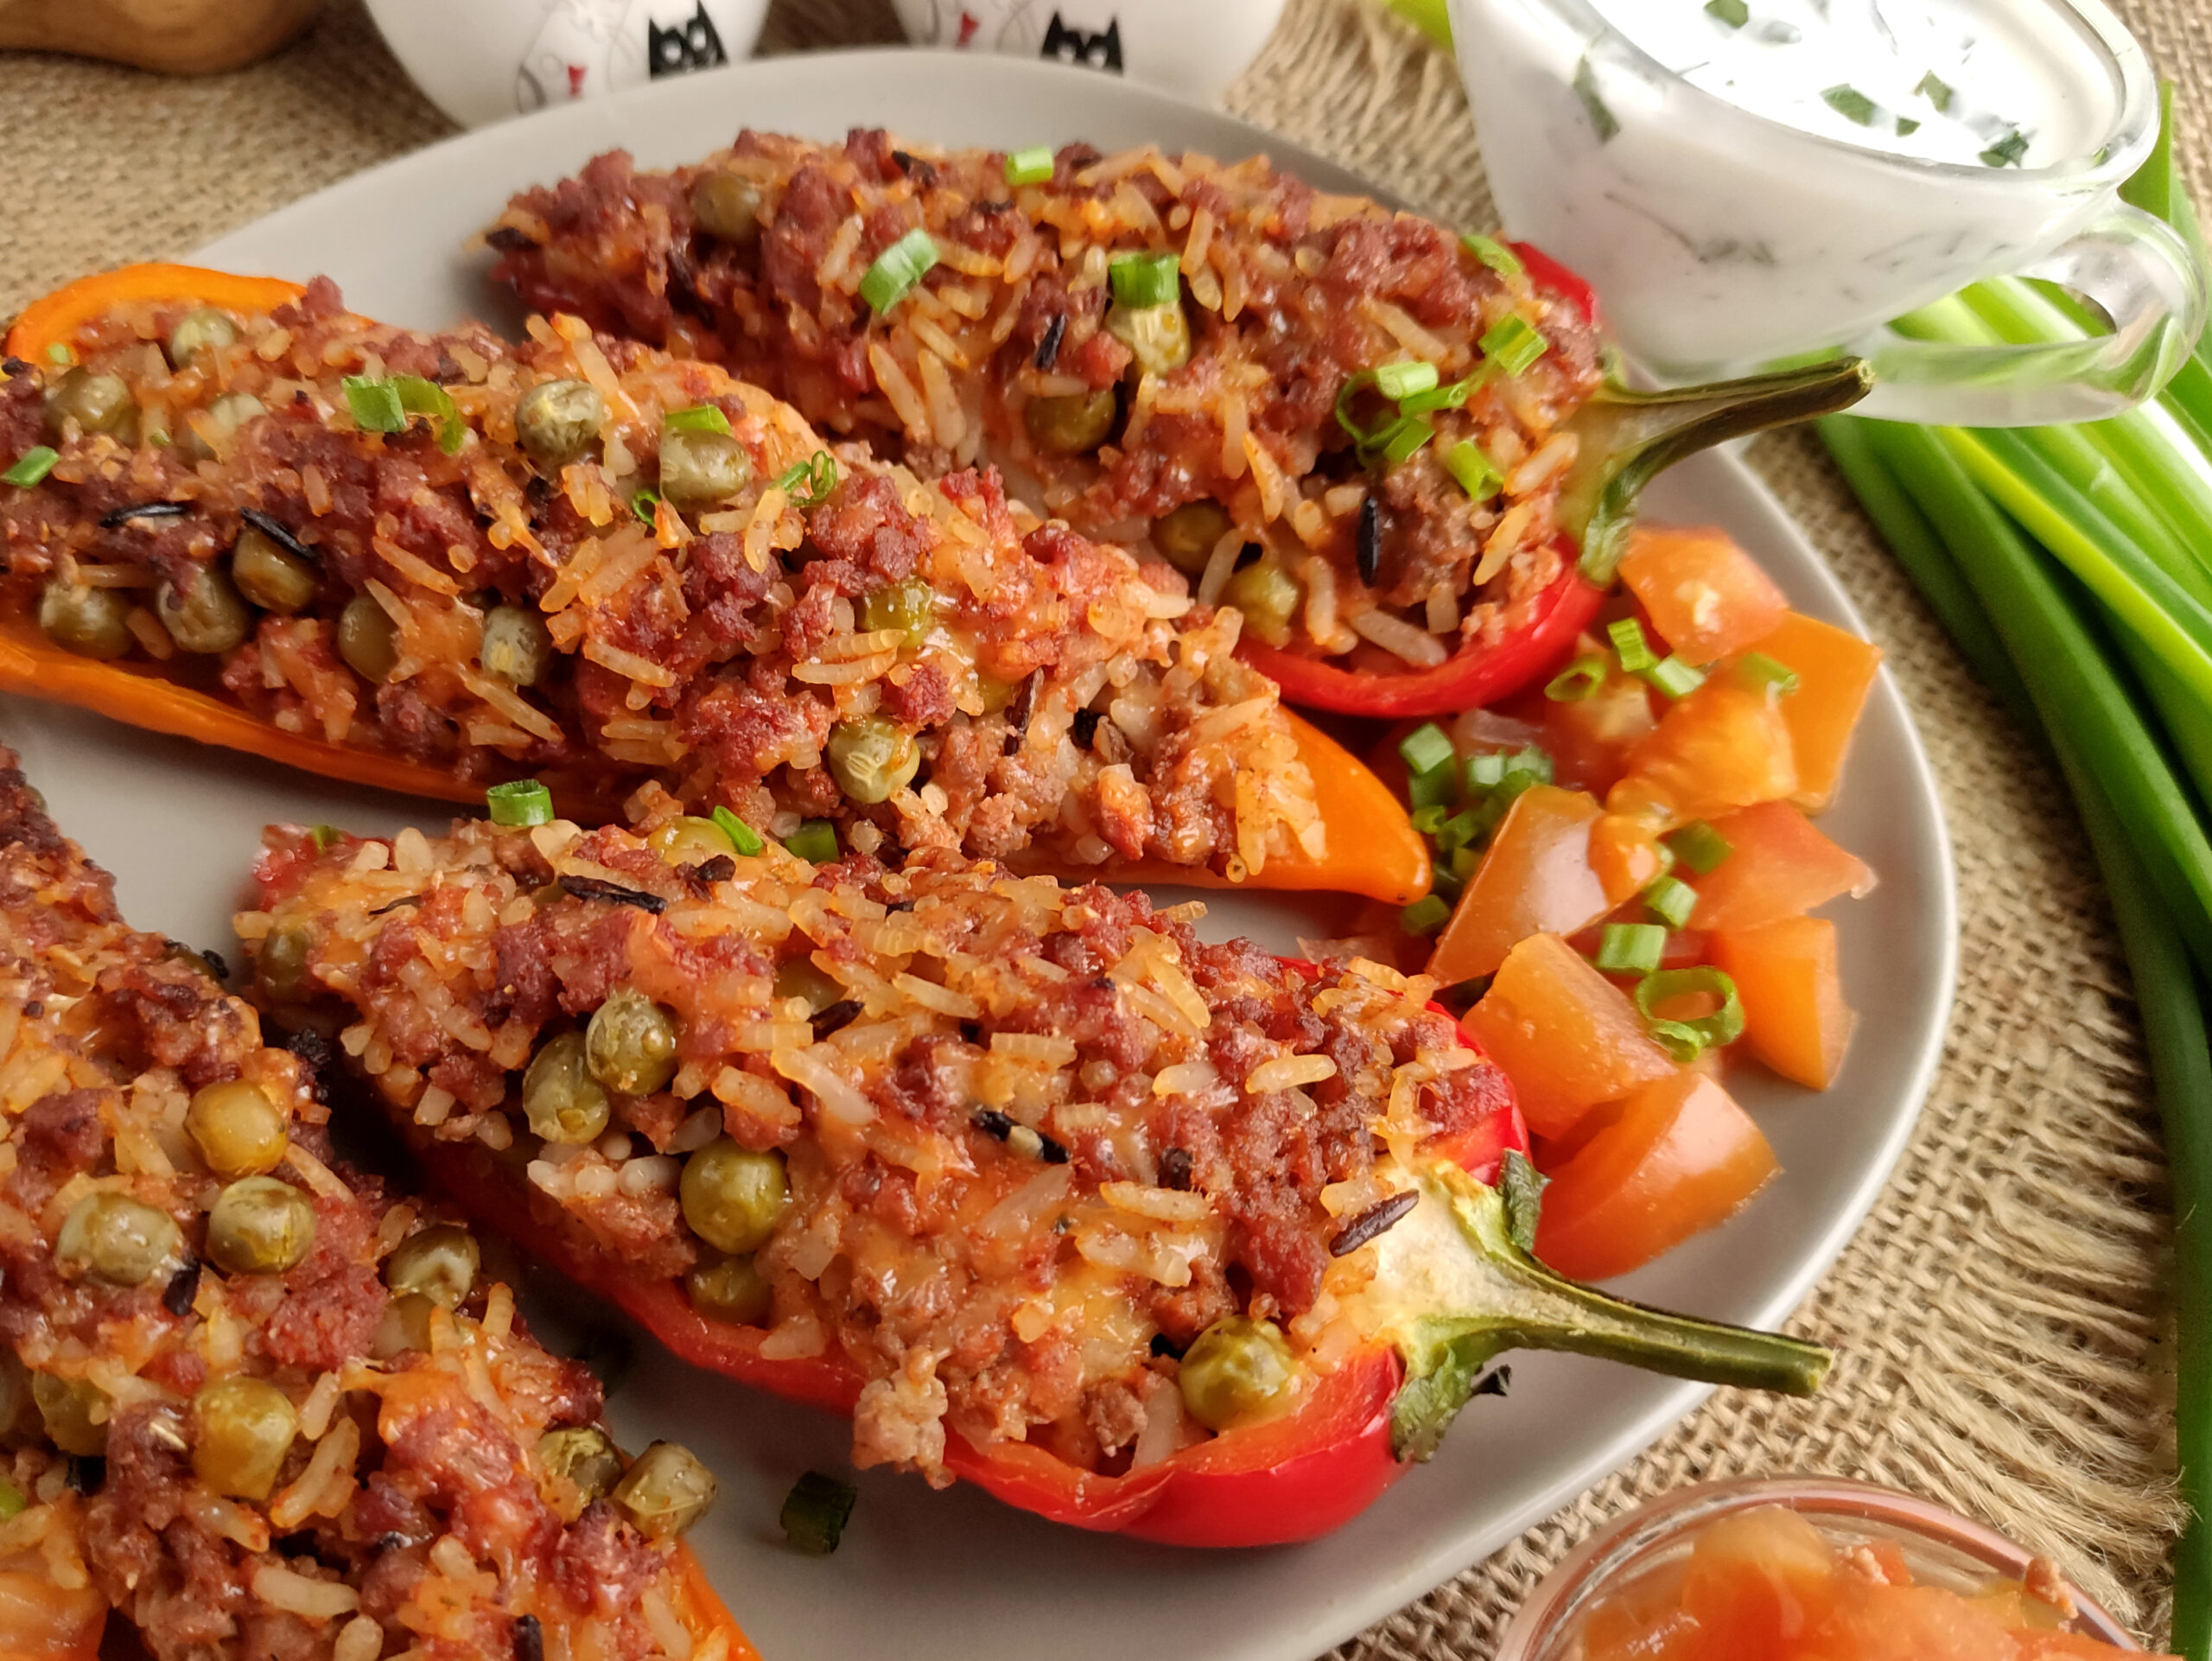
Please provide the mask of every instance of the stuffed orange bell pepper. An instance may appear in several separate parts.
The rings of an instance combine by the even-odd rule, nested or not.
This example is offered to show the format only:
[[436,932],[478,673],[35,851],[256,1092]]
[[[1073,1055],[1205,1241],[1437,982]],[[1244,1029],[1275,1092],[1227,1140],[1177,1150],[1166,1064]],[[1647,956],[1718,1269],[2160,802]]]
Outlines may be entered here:
[[415,335],[346,313],[334,289],[151,265],[87,279],[30,308],[11,331],[0,404],[0,686],[361,781],[460,799],[518,773],[547,779],[572,811],[605,817],[648,780],[782,837],[815,822],[863,853],[942,847],[1065,873],[1346,890],[1404,901],[1427,887],[1427,856],[1384,789],[1340,748],[1284,710],[1271,684],[1236,659],[1240,614],[1194,602],[1180,574],[1008,506],[995,473],[959,470],[930,485],[848,447],[833,451],[787,406],[715,368],[598,339],[573,317],[538,322],[518,347],[478,328]]
[[853,1418],[855,1461],[976,1483],[1008,1502],[1065,1523],[1184,1544],[1252,1545],[1314,1537],[1359,1512],[1434,1443],[1501,1350],[1538,1346],[1606,1356],[1677,1375],[1803,1393],[1827,1365],[1816,1346],[1636,1308],[1565,1280],[1529,1257],[1535,1200],[1511,1085],[1415,980],[1368,961],[1289,964],[1247,942],[1201,942],[1190,908],[927,854],[893,872],[860,856],[818,866],[654,803],[635,832],[552,820],[550,801],[500,798],[493,819],[386,841],[275,830],[257,870],[258,907],[238,919],[270,1019],[327,1032],[465,1207],[616,1301],[687,1360]]
[[130,930],[116,914],[110,880],[54,828],[8,755],[0,751],[0,1055],[11,1082],[0,1199],[0,1397],[10,1454],[0,1461],[0,1656],[13,1661],[91,1657],[110,1610],[157,1661],[256,1661],[290,1652],[370,1658],[415,1646],[442,1654],[756,1661],[750,1646],[698,1573],[679,1537],[713,1500],[714,1479],[687,1450],[664,1442],[628,1461],[601,1427],[601,1386],[588,1368],[542,1349],[518,1318],[511,1290],[483,1276],[475,1237],[334,1157],[314,1068],[296,1052],[264,1044],[253,1010],[223,990],[211,964],[174,942]]

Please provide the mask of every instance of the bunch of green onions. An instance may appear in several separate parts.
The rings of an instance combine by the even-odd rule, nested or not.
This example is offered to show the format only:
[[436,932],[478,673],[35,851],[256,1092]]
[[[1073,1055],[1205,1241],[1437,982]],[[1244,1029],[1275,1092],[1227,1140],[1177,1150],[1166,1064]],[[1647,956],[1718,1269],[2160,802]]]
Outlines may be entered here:
[[[2118,417],[2082,426],[1992,430],[1913,427],[1839,416],[1820,423],[1823,439],[1891,548],[1985,684],[2048,744],[2075,798],[2109,894],[2141,1013],[2175,1198],[2177,1448],[2182,1492],[2193,1514],[2176,1551],[2172,1649],[2194,1661],[2212,1658],[2212,1060],[2203,998],[2212,968],[2212,336],[2207,336],[2158,399]],[[2027,282],[1987,281],[1900,321],[1905,333],[1959,343],[2025,343],[2081,340],[2093,330],[2070,301]],[[2194,213],[2172,170],[2170,103],[2158,150],[2125,189],[2129,200],[2166,220],[2203,256]]]

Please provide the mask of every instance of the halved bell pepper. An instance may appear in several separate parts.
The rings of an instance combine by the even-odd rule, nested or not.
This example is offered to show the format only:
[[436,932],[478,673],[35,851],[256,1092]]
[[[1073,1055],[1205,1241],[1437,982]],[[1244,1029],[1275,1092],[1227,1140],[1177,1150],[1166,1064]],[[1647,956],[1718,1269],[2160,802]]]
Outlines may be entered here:
[[[550,787],[561,813],[586,822],[613,818],[641,774],[588,754],[573,764],[525,767],[495,761],[492,777],[461,777],[452,769],[281,728],[208,690],[209,677],[191,675],[184,653],[157,662],[137,654],[112,661],[74,654],[53,643],[29,615],[0,616],[0,690],[73,704],[143,729],[258,755],[319,774],[447,801],[478,801],[486,783],[501,777],[535,777]],[[1285,710],[1300,755],[1313,775],[1326,843],[1319,856],[1294,843],[1239,882],[1203,867],[1122,860],[1066,875],[1267,889],[1344,891],[1402,906],[1427,892],[1430,854],[1399,804],[1369,771],[1333,741]],[[84,278],[35,302],[18,317],[6,337],[9,355],[36,365],[76,347],[87,330],[118,308],[150,303],[201,303],[246,313],[264,313],[300,298],[302,286],[279,278],[239,276],[175,264],[149,263]]]
[[[1816,1345],[1644,1308],[1573,1283],[1537,1262],[1525,1247],[1529,1219],[1514,1214],[1499,1189],[1444,1160],[1427,1159],[1412,1174],[1421,1202],[1377,1241],[1370,1340],[1322,1378],[1292,1413],[1228,1432],[1123,1476],[1085,1471],[1031,1443],[1001,1443],[986,1451],[949,1435],[944,1466],[1003,1501],[1058,1523],[1178,1545],[1231,1547],[1287,1543],[1318,1537],[1357,1516],[1417,1461],[1427,1459],[1494,1356],[1512,1347],[1561,1349],[1617,1359],[1674,1376],[1805,1396],[1819,1387],[1830,1358]],[[850,1413],[863,1380],[839,1359],[764,1357],[761,1329],[714,1322],[695,1311],[677,1281],[640,1279],[577,1247],[512,1167],[478,1143],[417,1142],[437,1181],[490,1228],[530,1243],[539,1258],[619,1306],[686,1362],[830,1412]],[[1508,1146],[1525,1147],[1525,1136],[1507,1132]]]
[[[1859,359],[1848,359],[1719,383],[1657,391],[1633,391],[1611,373],[1563,428],[1580,441],[1554,517],[1569,569],[1509,614],[1506,633],[1496,640],[1472,640],[1436,667],[1381,672],[1341,668],[1334,661],[1267,645],[1248,635],[1238,652],[1277,681],[1288,702],[1344,713],[1388,718],[1451,714],[1507,697],[1554,669],[1596,615],[1626,548],[1637,496],[1656,475],[1683,458],[1735,437],[1841,410],[1861,399],[1872,385],[1872,371]],[[1536,284],[1596,320],[1596,304],[1586,283],[1537,250],[1517,243],[1514,248]]]

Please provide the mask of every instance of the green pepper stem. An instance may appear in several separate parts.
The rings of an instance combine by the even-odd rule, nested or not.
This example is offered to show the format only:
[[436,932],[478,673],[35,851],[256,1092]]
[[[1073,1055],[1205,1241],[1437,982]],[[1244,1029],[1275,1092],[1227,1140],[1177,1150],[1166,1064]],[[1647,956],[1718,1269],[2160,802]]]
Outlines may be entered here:
[[1688,456],[1735,437],[1839,411],[1860,400],[1872,386],[1872,371],[1862,359],[1846,358],[1722,382],[1653,391],[1631,390],[1611,376],[1565,426],[1581,441],[1560,504],[1559,523],[1580,540],[1582,575],[1601,587],[1610,582],[1625,547],[1637,499],[1653,477]]
[[1393,1444],[1399,1458],[1425,1459],[1473,1391],[1481,1371],[1501,1352],[1517,1348],[1558,1350],[1610,1359],[1677,1378],[1805,1397],[1819,1388],[1833,1359],[1823,1347],[1803,1340],[1649,1308],[1571,1281],[1542,1264],[1516,1242],[1507,1201],[1500,1193],[1444,1161],[1427,1161],[1416,1175],[1423,1201],[1377,1243],[1374,1279],[1365,1296],[1374,1318],[1373,1334],[1395,1345],[1405,1364],[1405,1383],[1393,1406]]

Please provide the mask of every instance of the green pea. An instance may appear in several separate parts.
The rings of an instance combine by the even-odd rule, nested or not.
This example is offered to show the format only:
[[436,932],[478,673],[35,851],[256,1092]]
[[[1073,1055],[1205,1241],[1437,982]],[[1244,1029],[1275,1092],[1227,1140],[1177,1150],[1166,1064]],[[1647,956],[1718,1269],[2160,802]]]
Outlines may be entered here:
[[531,1131],[549,1142],[580,1144],[593,1141],[605,1130],[612,1117],[607,1095],[587,1066],[585,1034],[571,1031],[556,1035],[541,1048],[524,1074],[522,1103]]
[[759,183],[731,172],[718,169],[703,174],[693,185],[689,198],[694,220],[700,230],[721,240],[745,245],[758,240],[763,193]]
[[340,614],[337,628],[337,649],[343,660],[366,680],[380,684],[392,671],[398,661],[397,630],[393,620],[372,595],[361,592],[350,600]]
[[565,378],[540,383],[524,395],[516,406],[515,422],[518,443],[540,474],[550,478],[589,454],[607,418],[607,407],[601,395],[586,381]]
[[427,1352],[430,1347],[430,1321],[438,1304],[420,1293],[397,1294],[387,1301],[371,1346],[372,1359],[388,1362],[410,1352]]
[[701,1238],[719,1251],[734,1256],[751,1253],[767,1242],[790,1201],[784,1156],[776,1151],[755,1152],[726,1136],[696,1151],[685,1162],[680,1183],[680,1199],[685,1220]]
[[772,1289],[751,1256],[741,1256],[717,1259],[695,1267],[687,1276],[687,1291],[693,1308],[711,1320],[740,1326],[766,1326],[772,1309]]
[[164,582],[157,592],[155,609],[180,650],[196,655],[218,655],[230,651],[244,642],[252,626],[252,614],[232,580],[219,566],[197,565],[181,584]]
[[708,430],[678,430],[663,432],[658,461],[659,487],[663,496],[679,509],[700,509],[726,503],[739,495],[751,480],[751,465],[747,452],[734,436]]
[[37,617],[41,631],[58,646],[78,656],[107,662],[121,658],[130,651],[136,640],[127,624],[128,603],[117,590],[70,582],[59,576],[49,578],[41,592]]
[[555,650],[548,626],[536,608],[502,604],[495,607],[486,615],[479,658],[486,673],[517,686],[534,686],[554,659]]
[[1156,376],[1166,376],[1189,361],[1192,347],[1187,316],[1179,302],[1146,307],[1130,307],[1117,302],[1109,308],[1103,322],[1107,330],[1130,347],[1143,372]]
[[1297,581],[1271,557],[1265,557],[1233,575],[1224,593],[1224,601],[1243,613],[1246,627],[1262,641],[1278,647],[1287,644],[1290,639],[1292,620],[1302,601],[1302,591]]
[[884,717],[870,716],[839,722],[833,726],[825,747],[825,760],[831,775],[848,799],[861,805],[877,805],[911,783],[918,771],[921,754],[912,735]]
[[68,370],[48,391],[45,402],[45,423],[49,437],[64,440],[70,423],[85,434],[103,433],[122,436],[134,424],[137,409],[126,383],[118,375],[95,372],[81,366]]
[[194,1397],[192,1408],[193,1469],[199,1480],[218,1493],[253,1501],[267,1500],[298,1430],[297,1412],[284,1391],[266,1380],[235,1375],[207,1385]]
[[652,1001],[629,987],[617,988],[593,1015],[586,1030],[586,1053],[589,1073],[607,1089],[640,1097],[666,1087],[678,1066],[677,1054],[677,1030],[674,1017]]
[[692,1526],[712,1505],[717,1489],[714,1476],[696,1456],[679,1444],[658,1441],[647,1448],[612,1491],[613,1501],[648,1539],[671,1538]]
[[202,306],[186,312],[172,327],[165,342],[165,353],[171,366],[181,369],[188,366],[197,353],[212,347],[226,347],[235,344],[239,337],[238,328],[228,315],[214,308]]
[[779,1000],[797,996],[805,998],[810,1009],[817,1012],[848,996],[843,987],[807,958],[792,959],[779,966],[772,979],[772,996]]
[[1154,546],[1172,565],[1194,577],[1204,573],[1217,543],[1233,528],[1229,511],[1216,500],[1204,499],[1181,505],[1154,522],[1152,536]]
[[459,1226],[441,1225],[423,1229],[408,1237],[392,1251],[385,1266],[385,1284],[396,1294],[417,1294],[449,1310],[457,1308],[468,1297],[480,1267],[480,1249],[472,1235]]
[[909,646],[918,649],[925,644],[936,619],[936,595],[928,583],[918,577],[910,576],[870,593],[862,602],[861,625],[866,633],[897,629],[905,633]]
[[286,1273],[305,1260],[313,1246],[316,1228],[315,1206],[302,1191],[270,1176],[249,1176],[230,1184],[219,1193],[207,1217],[207,1256],[221,1270],[234,1275]]
[[1214,1323],[1200,1333],[1179,1362],[1179,1384],[1185,1407],[1201,1424],[1218,1432],[1267,1416],[1287,1404],[1298,1384],[1298,1367],[1287,1340],[1274,1323],[1232,1315]]
[[312,935],[306,926],[295,925],[271,931],[262,941],[254,963],[263,990],[278,1001],[297,1000],[307,989],[313,944]]
[[67,1276],[95,1278],[122,1288],[142,1285],[180,1259],[181,1233],[170,1214],[120,1193],[105,1189],[86,1196],[73,1207],[63,1222],[54,1251],[56,1266]]
[[31,1396],[42,1420],[47,1435],[62,1453],[80,1457],[96,1457],[105,1454],[111,1405],[105,1393],[86,1378],[64,1378],[42,1371],[34,1371],[30,1377]]
[[226,1180],[266,1174],[280,1163],[289,1148],[287,1117],[259,1085],[243,1079],[208,1085],[194,1094],[186,1113],[185,1126],[211,1170]]
[[317,570],[310,563],[287,550],[259,530],[250,526],[242,530],[231,552],[231,578],[243,598],[264,609],[283,615],[293,615],[307,607],[314,598],[318,584]]
[[610,1494],[625,1473],[620,1454],[607,1434],[594,1427],[574,1427],[548,1431],[539,1437],[535,1448],[539,1460],[551,1473],[566,1478],[576,1486],[581,1500],[587,1505]]
[[648,843],[671,865],[699,864],[717,856],[733,856],[737,851],[732,839],[712,819],[692,816],[681,816],[656,830],[648,839]]
[[1090,391],[1030,398],[1024,409],[1024,423],[1032,440],[1041,450],[1061,455],[1084,454],[1096,449],[1112,433],[1118,410],[1115,391],[1109,388]]

